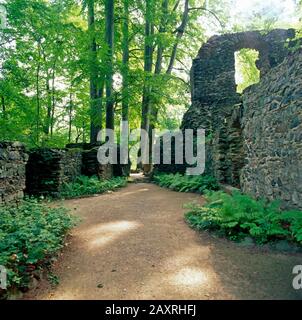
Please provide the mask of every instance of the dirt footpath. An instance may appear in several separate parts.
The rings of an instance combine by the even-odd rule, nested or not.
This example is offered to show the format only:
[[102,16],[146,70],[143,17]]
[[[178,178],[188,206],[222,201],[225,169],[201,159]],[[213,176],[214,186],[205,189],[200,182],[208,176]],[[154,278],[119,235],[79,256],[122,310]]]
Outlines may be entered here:
[[54,273],[59,276],[60,282],[56,289],[43,280],[37,289],[26,294],[24,299],[233,299],[302,299],[302,292],[292,289],[292,270],[294,265],[302,264],[302,255],[295,255],[267,252],[257,249],[244,248],[223,239],[218,239],[205,232],[200,234],[189,228],[185,222],[183,204],[194,201],[202,202],[202,198],[198,195],[173,192],[148,183],[134,183],[116,192],[84,199],[65,201],[65,205],[71,209],[74,214],[82,218],[81,224],[73,230],[73,237],[54,267]]

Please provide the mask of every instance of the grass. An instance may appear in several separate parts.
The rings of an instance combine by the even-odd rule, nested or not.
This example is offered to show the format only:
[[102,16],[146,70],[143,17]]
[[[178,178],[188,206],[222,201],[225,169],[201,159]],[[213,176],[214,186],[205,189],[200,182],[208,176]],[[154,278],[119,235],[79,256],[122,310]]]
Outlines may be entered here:
[[123,177],[115,177],[109,180],[101,180],[96,177],[79,176],[73,183],[68,183],[64,184],[60,194],[64,198],[74,198],[86,196],[90,196],[96,194],[100,194],[109,191],[115,190],[119,188],[123,187],[127,185],[127,178]]
[[207,190],[219,190],[219,185],[215,178],[208,176],[204,175],[200,176],[190,176],[178,174],[169,174],[161,173],[154,175],[153,179],[155,183],[162,187],[168,188],[175,191],[182,192],[193,192],[203,194]]
[[278,201],[270,203],[263,200],[257,201],[250,197],[239,192],[235,192],[231,195],[218,191],[220,192],[208,192],[206,195],[207,203],[204,207],[196,204],[190,204],[186,206],[189,210],[186,214],[185,218],[190,226],[199,230],[216,231],[220,236],[225,236],[233,240],[238,241],[248,236],[252,237],[256,242],[262,244],[277,240],[286,240],[302,244],[302,212],[293,210],[291,211],[282,211]]
[[[76,220],[69,214],[65,208],[49,208],[47,204],[43,204],[34,199],[28,199],[21,202],[17,207],[11,206],[0,206],[0,265],[4,266],[7,270],[7,289],[16,289],[23,290],[27,289],[32,278],[38,276],[38,271],[44,269],[51,260],[64,245],[64,241],[67,233],[75,224]],[[7,294],[7,290],[0,292],[0,296]]]

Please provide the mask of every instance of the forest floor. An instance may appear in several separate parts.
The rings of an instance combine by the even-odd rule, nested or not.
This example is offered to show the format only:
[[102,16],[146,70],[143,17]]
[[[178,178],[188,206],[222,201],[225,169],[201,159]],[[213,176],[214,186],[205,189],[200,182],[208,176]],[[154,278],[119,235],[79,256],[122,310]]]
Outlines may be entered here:
[[302,299],[301,290],[297,291],[292,288],[292,270],[295,265],[302,264],[302,255],[277,253],[258,248],[243,247],[227,240],[215,237],[207,232],[199,233],[191,229],[185,222],[183,204],[194,201],[203,202],[202,197],[194,194],[179,193],[163,189],[151,183],[130,183],[127,187],[115,192],[89,198],[64,201],[65,205],[72,210],[74,214],[81,217],[82,221],[74,230],[68,244],[53,267],[53,273],[59,276],[59,284],[54,288],[47,280],[42,280],[37,288],[28,292],[22,299],[194,299]]

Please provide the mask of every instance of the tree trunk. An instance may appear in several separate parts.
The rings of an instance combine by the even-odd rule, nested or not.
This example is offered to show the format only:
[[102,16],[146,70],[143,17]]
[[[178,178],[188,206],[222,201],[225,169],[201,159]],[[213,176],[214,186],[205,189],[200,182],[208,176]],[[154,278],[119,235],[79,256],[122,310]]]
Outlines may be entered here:
[[[150,141],[149,150],[150,158],[152,155],[152,147],[154,142],[152,133],[155,128],[157,122],[158,116],[158,106],[157,101],[152,101],[151,106],[150,122],[149,135]],[[162,71],[162,67],[164,48],[163,44],[160,42],[158,46],[155,66],[155,70],[154,72],[155,76],[159,76],[160,75]],[[166,31],[167,20],[168,12],[168,0],[163,0],[162,3],[161,21],[160,24],[159,33],[165,33]]]
[[[159,29],[159,33],[165,33],[166,31],[167,20],[168,12],[168,0],[163,0],[162,4],[161,21],[160,27]],[[161,74],[162,70],[162,63],[163,59],[164,47],[162,43],[158,44],[157,55],[154,74],[157,76]],[[152,104],[151,111],[151,121],[150,119],[151,124],[151,128],[150,132],[151,134],[151,130],[155,128],[155,125],[157,121],[158,109],[157,103],[156,102]]]
[[181,25],[177,28],[177,31],[175,43],[173,47],[168,68],[166,72],[167,74],[171,74],[173,69],[173,68],[176,58],[178,46],[180,41],[183,36],[188,23],[189,15],[189,0],[185,0],[184,8]]
[[[145,75],[143,91],[142,103],[141,130],[149,133],[150,127],[150,108],[151,90],[150,79],[152,71],[153,57],[153,51],[154,49],[151,41],[151,37],[154,31],[154,26],[151,17],[152,13],[152,9],[150,1],[146,1],[145,26],[145,36],[144,59],[144,69]],[[147,155],[148,141],[143,141],[143,134],[141,134],[141,143],[139,152],[137,156]],[[143,167],[145,172],[148,166],[146,163]]]
[[114,130],[114,106],[113,83],[113,62],[114,40],[114,0],[106,0],[105,4],[106,26],[106,41],[108,48],[106,68],[107,68],[106,81],[106,128]]
[[36,121],[36,143],[38,146],[39,142],[39,138],[40,120],[40,85],[39,83],[40,77],[41,61],[40,63],[41,55],[41,51],[40,44],[38,44],[38,59],[39,59],[37,68],[36,73],[36,113],[37,111],[36,118],[37,116]]
[[44,128],[44,133],[47,135],[49,135],[50,124],[51,120],[51,96],[50,89],[49,78],[49,74],[47,70],[46,88],[47,96],[47,113],[46,124]]
[[56,63],[54,63],[52,77],[52,97],[51,114],[50,128],[51,138],[53,135],[54,124],[55,106],[55,101],[56,103],[55,94],[55,73]]
[[124,6],[123,29],[123,45],[122,43],[123,49],[123,79],[122,100],[122,120],[124,121],[128,121],[129,115],[129,87],[128,89],[129,83],[129,29],[129,7],[128,0],[124,0],[123,2]]
[[90,142],[94,144],[97,140],[97,136],[100,129],[100,123],[98,105],[97,100],[98,102],[98,94],[97,85],[98,79],[97,56],[97,49],[95,33],[95,0],[87,0],[88,10],[88,29],[90,44],[89,60],[90,78],[90,123],[91,121],[90,130]]
[[86,135],[85,126],[85,122],[83,122],[82,125],[83,130],[82,135],[82,142],[85,143],[86,143]]
[[6,109],[5,100],[4,96],[1,96],[2,113],[3,120],[4,119],[6,119]]
[[[73,106],[73,102],[72,91],[70,93],[69,110],[69,122],[68,139],[69,143],[71,143],[71,139],[72,127],[72,116]],[[72,87],[70,88],[72,89]]]
[[151,10],[151,5],[149,1],[146,1],[145,27],[145,37],[144,60],[144,66],[145,78],[143,91],[142,106],[142,115],[141,128],[148,132],[149,128],[150,118],[150,95],[151,91],[150,80],[150,75],[152,71],[153,53],[153,48],[150,37],[151,37],[152,33]]

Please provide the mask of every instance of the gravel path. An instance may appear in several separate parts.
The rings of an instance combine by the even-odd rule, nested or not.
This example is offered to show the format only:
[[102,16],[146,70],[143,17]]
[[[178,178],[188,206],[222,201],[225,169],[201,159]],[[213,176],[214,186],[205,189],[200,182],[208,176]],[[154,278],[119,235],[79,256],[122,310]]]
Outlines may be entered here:
[[184,221],[184,213],[183,204],[194,201],[204,201],[198,195],[173,192],[148,183],[132,183],[127,187],[116,192],[90,198],[65,201],[65,205],[82,218],[82,222],[74,231],[70,242],[54,266],[54,273],[59,276],[60,282],[56,288],[52,288],[46,281],[41,281],[38,288],[26,294],[24,299],[202,299],[302,299],[302,290],[297,291],[292,288],[292,269],[294,265],[302,264],[302,255],[284,254],[243,247],[226,240],[216,238],[206,232],[198,233],[188,227]]

